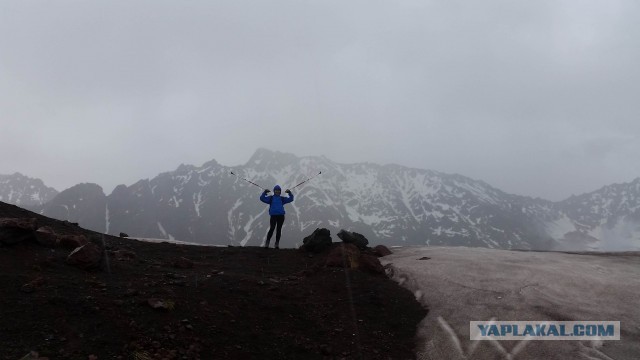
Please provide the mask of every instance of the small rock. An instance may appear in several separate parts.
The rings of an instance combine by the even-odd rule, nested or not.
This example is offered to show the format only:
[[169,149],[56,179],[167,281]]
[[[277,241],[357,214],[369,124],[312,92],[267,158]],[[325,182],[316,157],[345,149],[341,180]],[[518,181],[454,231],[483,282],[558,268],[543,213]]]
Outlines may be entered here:
[[175,303],[171,300],[167,300],[155,298],[151,298],[147,300],[148,305],[155,309],[164,310],[173,310],[175,306]]
[[82,246],[77,248],[69,254],[66,260],[67,264],[86,270],[95,269],[99,268],[101,266],[102,258],[102,249],[98,246],[92,243],[87,243]]
[[428,257],[425,257],[427,256],[417,259],[419,260],[428,260],[432,258]]

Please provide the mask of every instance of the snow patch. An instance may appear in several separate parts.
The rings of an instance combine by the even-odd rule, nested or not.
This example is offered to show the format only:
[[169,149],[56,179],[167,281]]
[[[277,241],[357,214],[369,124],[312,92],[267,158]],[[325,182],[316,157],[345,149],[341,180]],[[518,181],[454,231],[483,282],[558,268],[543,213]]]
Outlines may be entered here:
[[197,200],[196,198],[196,194],[193,194],[194,206],[196,213],[198,217],[201,217],[200,212],[200,207],[203,203],[202,196],[202,191],[199,191],[197,195]]
[[229,225],[229,234],[231,239],[235,239],[236,227],[233,222],[233,213],[242,203],[243,202],[239,199],[238,198],[232,207],[228,212],[227,216]]
[[110,217],[108,204],[107,203],[105,210],[105,220],[106,228],[105,233],[108,234],[110,230]]
[[561,218],[554,221],[548,222],[546,225],[546,230],[550,237],[556,240],[562,240],[566,234],[571,232],[576,231],[576,227],[574,223],[564,213]]
[[175,240],[173,236],[172,235],[167,233],[164,228],[160,222],[157,222],[158,227],[160,231],[164,237],[169,239],[170,240]]
[[[624,319],[620,324],[622,333],[635,334],[640,327],[640,313],[635,302],[628,300],[640,298],[640,261],[637,256],[602,256],[545,252],[514,251],[459,247],[392,247],[394,253],[379,259],[383,265],[390,268],[393,279],[413,293],[429,311],[417,333],[424,337],[419,343],[417,359],[445,359],[506,358],[527,360],[537,358],[526,350],[508,357],[503,347],[491,346],[475,347],[463,333],[469,329],[469,319],[488,322],[492,319],[511,319],[516,311],[519,319],[548,319],[550,313],[568,319]],[[595,347],[587,346],[577,341],[536,341],[536,354],[553,354],[557,358],[609,359]],[[637,358],[637,340],[632,336],[613,342],[608,350],[622,358]],[[423,257],[429,257],[429,261],[415,261]]]
[[249,219],[243,229],[244,229],[246,235],[240,242],[241,246],[245,246],[251,238],[253,233],[252,225],[255,220],[259,218],[266,212],[266,208],[256,216],[250,216]]

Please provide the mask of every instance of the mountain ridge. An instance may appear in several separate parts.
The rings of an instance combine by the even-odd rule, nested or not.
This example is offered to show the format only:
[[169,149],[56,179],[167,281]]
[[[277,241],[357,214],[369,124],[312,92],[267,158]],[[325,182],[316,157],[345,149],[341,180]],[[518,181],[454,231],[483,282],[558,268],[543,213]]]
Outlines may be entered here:
[[[335,232],[344,227],[391,245],[447,245],[554,250],[587,250],[640,249],[640,177],[629,183],[607,185],[598,190],[556,202],[540,198],[507,193],[484,182],[458,174],[448,174],[432,170],[412,168],[395,164],[340,164],[321,156],[298,157],[290,154],[259,148],[244,165],[229,168],[212,159],[201,166],[182,164],[173,171],[164,172],[151,179],[143,179],[129,186],[119,185],[107,196],[75,194],[77,209],[87,196],[95,199],[93,205],[82,209],[84,219],[72,216],[69,221],[91,224],[93,230],[112,233],[125,232],[131,235],[210,243],[212,233],[225,233],[227,238],[216,240],[238,245],[260,245],[267,229],[265,208],[257,200],[260,190],[230,174],[231,170],[267,189],[278,183],[286,189],[321,171],[322,175],[294,190],[296,201],[288,205],[283,238],[290,247],[299,245],[302,238],[318,227],[325,227]],[[41,212],[55,216],[50,207],[44,206]],[[70,197],[68,189],[57,195]],[[627,204],[623,207],[612,208],[617,204]]]
[[33,178],[24,175],[19,172],[9,175],[0,175],[0,201],[9,203],[29,209],[34,209],[40,207],[54,198],[59,192],[54,188],[46,186],[41,179]]

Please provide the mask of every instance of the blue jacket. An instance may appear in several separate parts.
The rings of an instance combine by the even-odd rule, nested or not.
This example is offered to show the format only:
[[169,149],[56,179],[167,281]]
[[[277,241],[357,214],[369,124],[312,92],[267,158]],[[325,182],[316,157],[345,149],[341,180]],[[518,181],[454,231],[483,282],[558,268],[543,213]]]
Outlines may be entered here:
[[[269,210],[269,214],[273,216],[274,215],[285,215],[284,205],[293,201],[294,197],[293,193],[289,193],[289,197],[283,197],[279,195],[271,195],[267,196],[267,194],[263,192],[259,199],[266,204],[270,204]],[[274,188],[274,192],[276,189],[280,189],[280,187],[276,185]]]

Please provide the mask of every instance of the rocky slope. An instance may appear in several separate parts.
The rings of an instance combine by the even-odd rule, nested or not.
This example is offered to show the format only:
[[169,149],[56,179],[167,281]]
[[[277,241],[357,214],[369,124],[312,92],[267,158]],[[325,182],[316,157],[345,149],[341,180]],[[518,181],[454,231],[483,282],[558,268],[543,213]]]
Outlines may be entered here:
[[[415,301],[413,294],[381,274],[372,274],[359,269],[329,266],[326,253],[311,254],[291,249],[276,250],[253,247],[203,247],[165,243],[155,244],[97,234],[67,222],[58,221],[0,202],[0,281],[3,290],[0,299],[0,359],[224,359],[414,359],[416,326],[428,312]],[[44,246],[32,239],[15,239],[7,227],[8,221],[2,218],[20,218],[26,224],[36,221],[36,227],[46,226],[58,235],[81,236],[90,240],[90,245],[106,251],[97,264],[86,271],[68,259],[79,252],[63,246],[64,242]],[[23,357],[31,353],[39,355]]]

